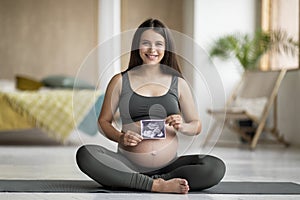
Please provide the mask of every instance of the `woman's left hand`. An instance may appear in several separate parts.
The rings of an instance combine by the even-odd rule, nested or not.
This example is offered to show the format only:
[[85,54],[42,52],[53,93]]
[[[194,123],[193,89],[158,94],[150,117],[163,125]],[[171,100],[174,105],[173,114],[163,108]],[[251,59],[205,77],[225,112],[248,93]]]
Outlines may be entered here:
[[180,131],[182,127],[183,123],[183,119],[182,119],[181,115],[177,114],[172,115],[168,116],[165,120],[165,123],[169,125],[169,126],[173,126],[175,130],[176,129],[178,131]]

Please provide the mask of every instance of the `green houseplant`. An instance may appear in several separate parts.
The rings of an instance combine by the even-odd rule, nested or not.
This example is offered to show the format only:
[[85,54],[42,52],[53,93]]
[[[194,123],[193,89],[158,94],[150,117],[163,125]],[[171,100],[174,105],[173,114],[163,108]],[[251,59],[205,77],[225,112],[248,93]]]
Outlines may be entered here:
[[288,35],[286,31],[282,30],[276,30],[267,32],[261,30],[257,30],[252,36],[248,34],[235,33],[223,36],[217,39],[213,44],[211,48],[209,53],[211,57],[218,57],[224,59],[232,58],[232,57],[236,58],[243,68],[246,70],[257,69],[259,61],[264,54],[268,52],[275,52],[281,54],[285,54],[296,55],[299,46],[298,42]]

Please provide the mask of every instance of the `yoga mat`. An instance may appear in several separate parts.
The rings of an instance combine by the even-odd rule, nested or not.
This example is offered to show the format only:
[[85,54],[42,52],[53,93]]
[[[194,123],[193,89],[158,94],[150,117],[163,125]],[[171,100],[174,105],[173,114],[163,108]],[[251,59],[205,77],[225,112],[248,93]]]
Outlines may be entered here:
[[[104,188],[96,182],[88,180],[0,180],[0,192],[17,192],[32,193],[36,192],[43,193],[118,193],[141,192],[145,191],[128,190],[120,189],[108,189]],[[205,190],[199,191],[191,191],[188,193],[197,194],[262,194],[282,195],[285,194],[300,194],[300,185],[295,183],[289,182],[226,182],[224,181],[213,187]]]

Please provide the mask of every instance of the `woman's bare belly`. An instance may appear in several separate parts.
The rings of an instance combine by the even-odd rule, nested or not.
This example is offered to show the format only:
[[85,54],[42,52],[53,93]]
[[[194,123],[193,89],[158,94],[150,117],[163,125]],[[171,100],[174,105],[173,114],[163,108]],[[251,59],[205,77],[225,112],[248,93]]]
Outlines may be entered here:
[[[141,141],[138,145],[133,147],[127,146],[119,145],[119,152],[126,156],[130,161],[139,166],[147,168],[155,169],[162,167],[166,165],[175,158],[177,154],[178,140],[175,132],[172,127],[166,126],[166,138],[162,139],[145,139]],[[136,121],[136,123],[124,125],[122,127],[124,132],[130,130],[140,134],[140,123]]]

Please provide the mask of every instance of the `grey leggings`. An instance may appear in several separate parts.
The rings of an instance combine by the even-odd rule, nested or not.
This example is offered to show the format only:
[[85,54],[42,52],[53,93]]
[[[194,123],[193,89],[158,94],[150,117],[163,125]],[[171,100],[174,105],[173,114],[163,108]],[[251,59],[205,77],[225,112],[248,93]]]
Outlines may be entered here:
[[188,155],[180,157],[165,167],[157,170],[140,173],[138,168],[123,156],[121,154],[113,152],[101,146],[95,145],[84,145],[79,148],[76,155],[76,161],[81,171],[97,182],[105,187],[114,188],[127,188],[147,191],[151,191],[154,178],[163,178],[165,181],[173,178],[183,178],[187,180],[189,184],[190,190],[202,190],[213,186],[219,183],[225,174],[225,164],[218,158],[208,155]]

